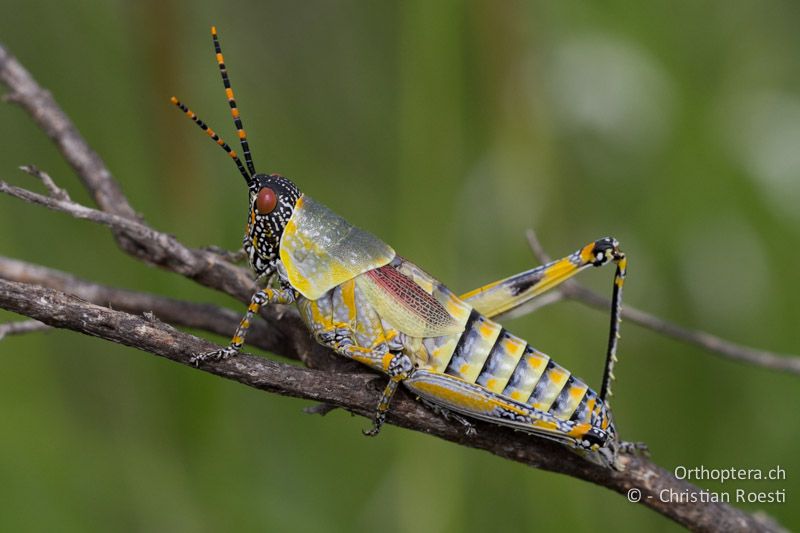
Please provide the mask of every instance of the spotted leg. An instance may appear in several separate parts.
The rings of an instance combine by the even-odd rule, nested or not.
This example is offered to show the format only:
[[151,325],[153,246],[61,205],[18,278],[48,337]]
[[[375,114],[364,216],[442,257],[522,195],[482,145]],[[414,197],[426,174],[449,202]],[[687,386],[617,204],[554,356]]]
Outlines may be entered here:
[[389,377],[389,381],[386,386],[376,409],[375,415],[372,428],[363,431],[364,435],[369,436],[376,436],[380,431],[386,419],[386,415],[390,406],[391,400],[401,382],[410,376],[414,369],[413,364],[408,356],[400,353],[390,355],[384,370]]
[[[329,324],[314,333],[319,342],[331,348],[339,354],[350,359],[357,361],[389,376],[389,380],[383,392],[375,413],[372,428],[362,432],[369,437],[377,435],[385,421],[391,400],[401,382],[410,376],[414,370],[413,361],[406,355],[398,351],[404,347],[396,338],[388,339],[384,336],[379,316],[375,315],[366,319],[367,324],[371,318],[373,322],[365,329],[361,323],[361,331],[370,330],[375,335],[369,347],[359,346],[356,340],[356,329],[359,328],[354,318],[356,314],[354,308],[348,316],[349,320],[342,320],[335,325]],[[318,302],[301,302],[300,310],[312,318],[325,316]]]
[[264,305],[273,304],[291,304],[294,300],[294,293],[289,289],[282,289],[264,288],[254,294],[251,300],[246,313],[242,319],[228,346],[211,352],[196,355],[192,356],[190,360],[193,364],[198,365],[202,362],[209,360],[222,360],[236,355],[242,348],[246,334],[250,326],[252,319]]
[[410,358],[406,355],[401,353],[387,352],[385,343],[375,347],[380,349],[366,349],[352,344],[348,338],[340,342],[334,349],[340,354],[365,364],[382,372],[389,376],[389,380],[382,394],[376,409],[372,427],[367,430],[362,430],[365,436],[377,436],[385,422],[391,401],[400,383],[413,374],[414,366]]
[[616,353],[620,334],[622,295],[622,291],[627,270],[627,259],[620,251],[619,258],[615,258],[617,264],[612,295],[610,326],[606,360],[600,395],[600,399],[607,402],[609,397],[612,396],[611,384],[615,377],[613,373],[614,366],[617,361]]

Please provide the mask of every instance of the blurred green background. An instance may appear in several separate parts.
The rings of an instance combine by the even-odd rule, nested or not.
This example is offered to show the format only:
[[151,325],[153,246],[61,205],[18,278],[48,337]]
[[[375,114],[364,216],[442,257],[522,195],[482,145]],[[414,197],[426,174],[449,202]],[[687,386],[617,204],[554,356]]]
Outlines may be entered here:
[[[167,101],[175,93],[232,143],[235,139],[211,46],[209,26],[216,23],[259,171],[283,173],[352,222],[371,230],[459,293],[534,265],[522,232],[535,227],[551,255],[561,256],[600,236],[616,235],[632,259],[625,301],[685,325],[701,328],[742,343],[788,353],[798,353],[800,198],[800,5],[795,2],[434,2],[207,2],[155,1],[61,2],[0,0],[0,39],[53,94],[115,175],[132,202],[150,223],[192,245],[239,246],[245,215],[245,189],[232,163]],[[390,426],[375,440],[359,435],[368,422],[339,411],[322,418],[301,414],[306,402],[269,395],[129,349],[69,332],[58,331],[9,338],[0,342],[0,530],[221,531],[470,531],[555,529],[677,530],[667,519],[604,489]],[[739,506],[769,512],[787,526],[800,527],[799,378],[735,364],[625,323],[614,405],[618,426],[625,439],[646,441],[664,467],[784,467],[786,481],[699,483],[710,490],[787,489],[788,504]],[[105,229],[2,196],[0,203],[0,253],[74,272],[91,280],[244,310],[242,305],[169,273],[149,268],[119,252]],[[565,302],[506,325],[599,387],[608,316]],[[49,172],[79,201],[90,201],[53,146],[20,109],[6,104],[0,107],[0,178],[36,188],[16,167],[33,162]],[[585,274],[584,282],[608,294],[612,270]]]

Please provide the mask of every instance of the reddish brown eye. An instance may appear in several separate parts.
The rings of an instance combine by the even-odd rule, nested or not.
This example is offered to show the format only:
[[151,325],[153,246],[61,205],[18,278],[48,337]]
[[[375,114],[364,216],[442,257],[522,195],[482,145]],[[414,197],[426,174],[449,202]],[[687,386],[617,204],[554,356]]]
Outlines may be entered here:
[[264,215],[270,214],[275,208],[277,204],[277,194],[271,189],[267,187],[263,187],[258,193],[256,202],[256,206],[259,214]]

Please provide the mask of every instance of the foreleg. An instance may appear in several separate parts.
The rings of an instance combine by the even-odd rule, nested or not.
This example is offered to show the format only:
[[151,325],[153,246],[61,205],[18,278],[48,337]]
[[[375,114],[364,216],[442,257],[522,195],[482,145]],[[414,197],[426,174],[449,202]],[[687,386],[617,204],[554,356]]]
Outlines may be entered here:
[[241,350],[252,319],[264,305],[273,304],[289,304],[294,302],[294,295],[292,289],[281,289],[265,288],[253,294],[246,313],[242,319],[228,346],[214,351],[193,356],[190,360],[193,364],[197,365],[207,360],[222,360],[236,355]]

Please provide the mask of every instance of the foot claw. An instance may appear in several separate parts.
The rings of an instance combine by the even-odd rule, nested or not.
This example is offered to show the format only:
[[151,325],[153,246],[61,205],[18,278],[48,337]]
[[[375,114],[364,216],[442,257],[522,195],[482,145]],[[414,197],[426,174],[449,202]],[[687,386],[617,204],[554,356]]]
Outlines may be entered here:
[[374,436],[378,435],[382,427],[386,420],[385,413],[379,412],[373,421],[372,429],[371,427],[369,430],[362,430],[362,433],[366,436],[374,437]]
[[380,431],[380,426],[379,428],[377,425],[367,430],[365,429],[361,431],[364,436],[373,437],[378,435]]
[[650,456],[650,452],[648,447],[645,443],[641,442],[634,442],[622,441],[620,443],[619,452],[625,454],[638,455],[648,457]]
[[202,363],[208,361],[218,361],[227,359],[236,355],[238,351],[234,348],[229,346],[230,347],[223,348],[210,352],[200,354],[196,354],[190,357],[190,363],[197,367]]

